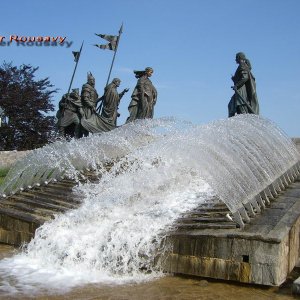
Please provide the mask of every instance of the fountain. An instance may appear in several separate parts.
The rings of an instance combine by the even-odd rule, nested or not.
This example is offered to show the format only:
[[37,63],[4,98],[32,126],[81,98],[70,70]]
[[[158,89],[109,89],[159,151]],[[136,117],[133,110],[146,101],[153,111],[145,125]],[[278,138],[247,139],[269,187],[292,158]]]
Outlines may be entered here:
[[[201,126],[170,118],[151,120],[143,120],[123,126],[111,132],[68,142],[60,141],[36,150],[20,161],[10,171],[0,191],[3,199],[8,199],[10,195],[67,177],[79,182],[73,193],[81,196],[82,202],[80,206],[65,213],[55,215],[54,220],[44,223],[36,232],[35,236],[19,255],[0,262],[0,277],[5,278],[6,284],[0,288],[7,293],[20,292],[29,289],[31,293],[40,289],[55,290],[67,289],[79,285],[95,282],[114,283],[135,282],[162,276],[161,266],[165,263],[157,261],[157,257],[164,259],[166,251],[171,251],[166,245],[167,236],[175,222],[181,215],[205,204],[213,203],[216,196],[227,206],[231,213],[233,221],[237,223],[241,232],[247,222],[267,206],[279,191],[295,180],[299,173],[299,154],[292,141],[274,123],[255,115],[243,115]],[[93,170],[100,178],[98,183],[80,183],[81,176],[86,169]],[[105,169],[105,163],[113,161],[111,168]]]
[[[249,222],[249,215],[253,216],[263,208],[269,203],[269,199],[277,194],[276,190],[281,190],[299,175],[299,154],[294,144],[276,125],[269,121],[253,115],[247,115],[214,122],[205,126],[177,125],[165,135],[158,132],[165,126],[174,126],[175,121],[168,120],[147,121],[134,125],[130,124],[109,133],[69,142],[57,142],[34,151],[24,159],[17,163],[7,176],[6,180],[0,188],[0,195],[5,196],[14,194],[19,191],[62,179],[68,177],[78,181],[81,171],[85,169],[92,169],[96,170],[106,162],[121,158],[136,151],[145,145],[159,149],[169,149],[170,153],[181,150],[190,156],[186,164],[193,160],[194,165],[189,167],[197,167],[200,175],[213,189],[216,193],[229,208],[239,226],[243,227],[245,222]],[[153,149],[153,153],[159,158],[160,154]],[[177,149],[172,149],[177,142]],[[171,131],[177,129],[176,135]]]

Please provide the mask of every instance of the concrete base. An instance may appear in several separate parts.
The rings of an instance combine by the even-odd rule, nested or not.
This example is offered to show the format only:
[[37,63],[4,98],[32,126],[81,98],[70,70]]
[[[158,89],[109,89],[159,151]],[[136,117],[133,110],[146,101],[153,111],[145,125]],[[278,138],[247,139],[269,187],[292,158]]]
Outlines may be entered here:
[[219,279],[274,286],[279,286],[286,280],[287,276],[293,269],[298,260],[299,254],[300,203],[300,182],[296,181],[285,192],[272,202],[265,210],[242,229],[238,228],[216,229],[209,228],[186,230],[179,228],[168,236],[167,243],[173,248],[168,254],[164,262],[164,267],[166,271],[179,274],[186,274]]

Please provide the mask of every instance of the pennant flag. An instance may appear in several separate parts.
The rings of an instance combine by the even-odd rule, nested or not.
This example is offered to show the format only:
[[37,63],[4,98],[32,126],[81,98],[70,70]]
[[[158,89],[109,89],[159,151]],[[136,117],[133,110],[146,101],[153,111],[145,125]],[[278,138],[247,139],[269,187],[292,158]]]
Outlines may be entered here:
[[81,52],[76,51],[72,51],[72,52],[74,56],[74,61],[77,62],[79,61],[80,53]]
[[101,49],[108,49],[114,51],[116,50],[117,46],[118,38],[119,36],[110,35],[100,34],[94,34],[108,41],[109,43],[104,45],[102,44],[95,44],[95,46]]

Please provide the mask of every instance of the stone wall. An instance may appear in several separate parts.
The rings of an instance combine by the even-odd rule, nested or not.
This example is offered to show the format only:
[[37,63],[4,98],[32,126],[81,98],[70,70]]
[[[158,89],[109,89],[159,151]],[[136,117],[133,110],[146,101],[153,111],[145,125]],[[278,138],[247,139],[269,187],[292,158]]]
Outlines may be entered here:
[[0,151],[0,169],[6,168],[10,168],[16,161],[26,156],[30,151],[18,151],[14,150],[16,151]]

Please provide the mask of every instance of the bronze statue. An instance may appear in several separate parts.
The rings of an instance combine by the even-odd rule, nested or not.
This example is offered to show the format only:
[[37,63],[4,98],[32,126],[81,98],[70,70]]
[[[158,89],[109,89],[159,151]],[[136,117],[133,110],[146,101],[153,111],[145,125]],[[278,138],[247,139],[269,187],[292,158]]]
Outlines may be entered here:
[[136,79],[138,78],[137,84],[133,92],[131,97],[132,99],[130,103],[128,108],[130,115],[127,119],[126,123],[133,121],[137,119],[153,118],[154,112],[154,106],[157,100],[157,91],[149,78],[153,75],[153,68],[148,67],[143,71],[134,71]]
[[84,112],[84,116],[86,119],[90,118],[92,114],[96,113],[96,107],[98,100],[98,94],[95,88],[95,79],[91,73],[88,73],[87,79],[87,83],[82,86],[81,96],[83,107]]
[[103,101],[102,104],[103,105],[101,115],[94,113],[89,119],[83,118],[82,121],[82,126],[88,131],[92,133],[106,132],[114,129],[117,127],[118,107],[120,100],[123,96],[129,89],[124,89],[119,95],[116,87],[120,87],[121,79],[115,78],[110,84],[106,86],[104,94],[100,99]]
[[[87,83],[82,86],[81,97],[84,112],[83,119],[87,119],[91,118],[95,113],[96,115],[96,106],[100,99],[98,99],[98,94],[95,88],[95,79],[90,71],[87,76]],[[83,133],[86,137],[87,136],[89,131],[83,126]]]
[[255,114],[259,114],[259,105],[257,96],[256,91],[256,86],[255,79],[251,71],[251,63],[246,57],[244,53],[240,52],[236,54],[236,63],[239,64],[234,76],[232,78],[234,85],[232,88],[235,92],[230,101],[228,105],[229,118],[237,114],[243,114],[248,113]]
[[80,131],[80,120],[84,112],[83,112],[81,100],[79,93],[79,89],[72,89],[71,93],[64,94],[62,98],[59,103],[59,109],[56,116],[58,119],[57,125],[60,138],[61,137],[66,137],[67,135],[71,137],[79,138],[81,134]]
[[120,85],[121,81],[119,78],[114,78],[110,84],[105,87],[104,94],[102,102],[103,106],[102,109],[101,116],[109,120],[112,124],[117,125],[117,117],[119,117],[118,108],[121,98],[123,97],[125,93],[129,91],[129,89],[125,89],[119,94],[117,90],[117,89]]

